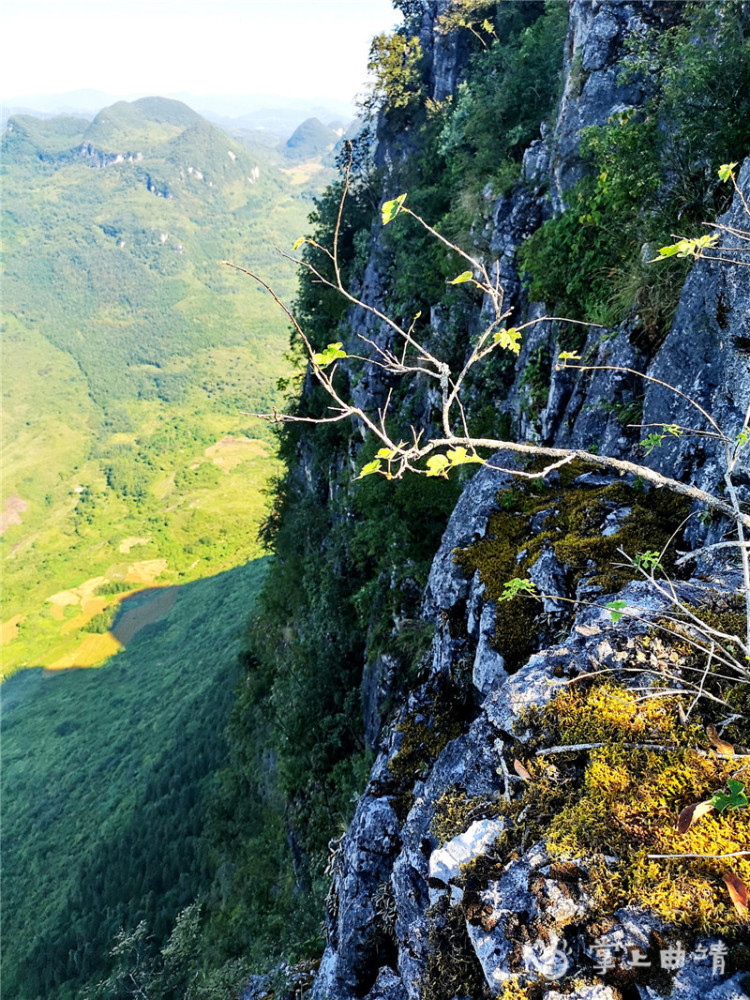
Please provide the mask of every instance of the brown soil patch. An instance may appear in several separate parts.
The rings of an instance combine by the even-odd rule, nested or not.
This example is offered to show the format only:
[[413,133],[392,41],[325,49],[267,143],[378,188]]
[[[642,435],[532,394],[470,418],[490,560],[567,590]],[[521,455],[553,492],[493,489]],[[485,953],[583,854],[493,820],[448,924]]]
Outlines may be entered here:
[[19,626],[24,619],[24,615],[20,614],[10,619],[6,622],[0,625],[0,645],[4,645],[12,641],[17,637]]
[[124,611],[115,624],[111,634],[123,645],[127,645],[137,633],[147,625],[151,624],[166,616],[174,605],[178,589],[175,585],[154,591],[152,596],[136,607]]
[[0,514],[0,534],[4,533],[6,529],[12,525],[20,525],[22,522],[21,515],[28,509],[28,503],[21,498],[17,494],[13,494],[4,501],[2,511]]

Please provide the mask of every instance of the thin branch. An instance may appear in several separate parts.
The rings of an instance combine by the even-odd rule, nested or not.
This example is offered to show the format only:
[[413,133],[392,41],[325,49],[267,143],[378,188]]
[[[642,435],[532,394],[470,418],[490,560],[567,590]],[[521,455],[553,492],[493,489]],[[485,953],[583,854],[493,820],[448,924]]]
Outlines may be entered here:
[[719,854],[702,854],[694,853],[672,854],[651,854],[647,855],[647,859],[682,859],[686,858],[691,859],[719,859],[739,857],[750,856],[750,850],[746,851],[742,851]]
[[690,405],[694,407],[714,428],[723,441],[728,442],[728,439],[711,415],[699,404],[685,393],[663,380],[645,374],[629,367],[612,365],[575,365],[567,361],[558,368],[568,368],[586,371],[615,371],[635,375],[644,381],[648,381],[667,389],[682,398]]
[[675,560],[675,566],[681,566],[688,562],[698,558],[704,554],[711,551],[724,548],[734,548],[741,547],[750,548],[750,542],[730,541],[725,541],[706,546],[687,553],[682,552],[677,554],[681,557]]
[[698,748],[691,748],[678,745],[667,745],[656,743],[643,743],[627,742],[620,744],[615,741],[597,742],[558,746],[537,750],[535,756],[540,757],[551,755],[584,751],[613,746],[623,746],[629,749],[655,749],[667,752],[675,750],[685,749],[697,755],[725,760],[737,760],[750,758],[750,754],[728,754],[702,750]]

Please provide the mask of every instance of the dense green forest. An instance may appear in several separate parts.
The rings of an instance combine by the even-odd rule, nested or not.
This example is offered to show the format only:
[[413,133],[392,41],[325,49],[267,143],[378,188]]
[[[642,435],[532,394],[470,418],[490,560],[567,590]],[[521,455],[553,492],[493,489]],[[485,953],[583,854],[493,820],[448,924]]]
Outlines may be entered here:
[[15,117],[3,134],[4,235],[3,502],[4,635],[4,677],[23,666],[88,665],[112,650],[85,641],[87,620],[102,609],[86,603],[99,577],[134,584],[185,581],[226,569],[260,553],[255,534],[264,508],[263,485],[274,468],[274,444],[263,423],[246,414],[269,411],[277,397],[276,380],[287,372],[285,319],[248,279],[220,265],[225,258],[273,273],[282,295],[293,289],[294,271],[274,250],[290,248],[327,173],[323,168],[297,179],[282,152],[258,143],[236,141],[180,103],[154,97],[105,109],[95,119]]
[[152,941],[165,942],[179,912],[211,889],[215,868],[208,832],[222,821],[215,805],[215,773],[227,764],[226,728],[241,667],[242,625],[263,578],[264,563],[256,561],[211,578],[172,588],[167,602],[163,590],[151,590],[127,601],[120,615],[126,647],[99,671],[67,671],[51,676],[39,669],[20,672],[2,685],[4,881],[3,918],[3,991],[6,996],[74,998],[86,982],[103,978],[117,931],[146,922]]

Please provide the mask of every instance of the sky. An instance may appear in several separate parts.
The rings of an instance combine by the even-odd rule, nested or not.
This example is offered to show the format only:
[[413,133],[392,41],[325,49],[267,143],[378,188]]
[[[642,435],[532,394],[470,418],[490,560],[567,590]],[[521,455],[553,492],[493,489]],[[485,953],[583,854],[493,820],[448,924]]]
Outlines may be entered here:
[[60,94],[79,89],[93,89],[120,96],[190,94],[271,94],[289,97],[333,97],[349,102],[365,89],[367,56],[372,36],[392,29],[401,19],[388,0],[142,0],[3,0],[0,11],[3,52],[0,62],[0,98],[5,102],[22,95]]

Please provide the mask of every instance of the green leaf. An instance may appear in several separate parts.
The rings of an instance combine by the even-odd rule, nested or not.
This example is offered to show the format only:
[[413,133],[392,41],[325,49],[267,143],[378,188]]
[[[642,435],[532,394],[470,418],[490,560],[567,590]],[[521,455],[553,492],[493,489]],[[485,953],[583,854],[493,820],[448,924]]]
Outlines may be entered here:
[[502,329],[494,334],[494,343],[499,343],[502,348],[509,350],[519,355],[521,332],[515,328],[508,329]]
[[718,170],[718,176],[723,183],[734,179],[734,170],[739,163],[735,162],[733,163],[721,165]]
[[382,220],[383,226],[392,221],[400,212],[406,197],[406,193],[400,195],[395,199],[385,202],[381,207]]
[[727,783],[729,791],[728,795],[722,792],[718,792],[713,795],[710,801],[716,811],[720,813],[726,810],[731,811],[740,808],[747,807],[749,803],[747,796],[744,791],[744,783],[735,779],[729,779]]
[[377,451],[376,456],[377,459],[381,459],[390,460],[394,458],[398,453],[395,449],[382,448]]
[[499,602],[505,602],[514,599],[520,592],[532,596],[536,596],[536,586],[533,581],[519,578],[515,578],[504,583],[503,594],[498,598]]
[[646,449],[646,455],[650,454],[654,449],[661,446],[665,434],[651,433],[639,443]]
[[467,282],[473,280],[473,274],[471,270],[468,270],[463,272],[455,278],[448,282],[449,284],[454,285]]
[[450,466],[449,459],[444,455],[439,454],[431,457],[427,461],[427,477],[433,477],[442,476],[447,478],[447,471]]
[[360,472],[359,476],[356,478],[360,479],[366,476],[374,474],[379,472],[381,467],[378,459],[377,459],[365,464]]
[[660,553],[653,550],[648,550],[635,556],[632,561],[633,566],[646,569],[651,572],[664,571],[659,559]]
[[447,452],[447,457],[452,467],[473,463],[483,464],[483,460],[477,454],[469,454],[464,446]]
[[558,354],[558,361],[577,360],[582,359],[579,353],[569,351],[565,351]]
[[627,606],[627,601],[616,600],[607,603],[606,608],[610,610],[612,623],[617,623],[623,616],[623,611]]
[[674,256],[685,258],[691,256],[700,257],[704,249],[711,247],[719,240],[719,234],[710,234],[698,238],[690,239],[681,239],[677,243],[660,248],[658,252],[660,258],[664,258]]
[[336,342],[328,345],[326,349],[322,352],[313,354],[313,363],[321,368],[325,368],[339,358],[344,358],[348,356],[342,348],[342,342]]
[[307,241],[305,237],[299,237],[294,243],[292,247],[292,251],[297,251],[301,245],[302,245]]

